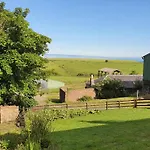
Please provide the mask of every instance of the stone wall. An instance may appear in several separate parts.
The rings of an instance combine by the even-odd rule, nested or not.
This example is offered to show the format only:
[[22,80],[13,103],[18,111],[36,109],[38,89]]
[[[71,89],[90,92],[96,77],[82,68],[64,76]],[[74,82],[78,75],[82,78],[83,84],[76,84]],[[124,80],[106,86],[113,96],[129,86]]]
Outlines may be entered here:
[[15,121],[18,116],[19,112],[19,108],[16,106],[0,106],[0,123],[8,122]]
[[[69,90],[64,89],[64,91],[62,92],[62,91],[63,89],[59,90],[61,91],[60,94],[60,100],[61,102],[70,101],[75,101],[73,102],[78,101],[76,100],[84,96],[92,96],[90,97],[95,98],[95,93],[93,88],[86,88],[88,89],[83,89]],[[62,93],[63,93],[63,95],[61,94]]]

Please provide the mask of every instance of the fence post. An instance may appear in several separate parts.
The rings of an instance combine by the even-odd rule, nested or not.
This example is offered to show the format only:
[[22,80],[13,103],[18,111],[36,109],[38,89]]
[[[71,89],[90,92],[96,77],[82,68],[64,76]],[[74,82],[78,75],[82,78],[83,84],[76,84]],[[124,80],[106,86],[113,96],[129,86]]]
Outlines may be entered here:
[[137,99],[135,99],[134,102],[134,108],[137,108]]
[[120,101],[118,101],[118,106],[120,110]]
[[108,110],[108,102],[106,100],[106,110]]
[[86,110],[88,110],[88,103],[86,103]]
[[68,109],[68,104],[66,104],[66,109]]

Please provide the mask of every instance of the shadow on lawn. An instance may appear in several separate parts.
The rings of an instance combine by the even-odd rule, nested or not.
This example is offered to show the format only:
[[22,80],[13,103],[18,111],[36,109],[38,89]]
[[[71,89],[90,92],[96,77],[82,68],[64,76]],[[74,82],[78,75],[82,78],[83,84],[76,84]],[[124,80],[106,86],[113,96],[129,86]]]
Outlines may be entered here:
[[149,150],[150,148],[150,119],[144,119],[142,120],[138,120],[121,122],[109,121],[82,121],[80,122],[86,123],[93,124],[94,127],[83,128],[65,131],[53,132],[54,136],[58,142],[62,147],[62,149],[61,150],[108,150]]
[[[82,128],[64,131],[53,132],[52,135],[55,140],[59,146],[61,150],[149,150],[150,148],[150,119],[142,119],[144,120],[124,121],[120,122],[110,121],[100,121],[102,120],[96,121],[98,120],[92,121],[80,121],[80,123],[86,123],[90,125],[94,125],[92,127]],[[19,134],[13,134],[10,133],[0,136],[0,140],[8,140],[10,141],[9,148],[13,150],[21,140]]]

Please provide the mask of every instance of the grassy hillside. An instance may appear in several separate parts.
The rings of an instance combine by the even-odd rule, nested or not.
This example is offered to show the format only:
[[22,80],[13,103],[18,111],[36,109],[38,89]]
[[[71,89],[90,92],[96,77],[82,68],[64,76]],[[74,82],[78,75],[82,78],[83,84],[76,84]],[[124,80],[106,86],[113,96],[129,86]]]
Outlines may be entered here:
[[[111,68],[115,68],[121,70],[123,74],[128,74],[132,72],[130,71],[134,71],[139,74],[142,74],[143,67],[143,63],[132,61],[112,60],[108,60],[107,64],[105,61],[106,60],[90,59],[56,59],[52,58],[54,59],[49,59],[47,66],[46,66],[48,71],[51,73],[50,78],[50,79],[59,81],[64,82],[66,87],[70,89],[77,89],[84,88],[85,86],[85,82],[88,81],[91,73],[95,74],[95,80],[97,77],[98,69],[100,69],[106,67]],[[54,102],[59,100],[59,89],[54,89],[56,90],[50,90],[47,95],[43,98],[44,97],[38,97],[37,100],[39,103],[40,104],[48,103],[52,101]],[[78,74],[82,75],[84,76],[78,76]]]
[[76,76],[79,74],[84,74],[85,76],[89,76],[90,73],[97,75],[98,68],[99,69],[106,67],[111,68],[115,68],[121,70],[123,74],[128,74],[132,72],[130,71],[134,71],[133,70],[139,74],[142,74],[143,66],[143,64],[139,62],[131,61],[113,60],[109,60],[106,64],[105,60],[89,59],[49,59],[49,63],[47,65],[47,69],[50,70],[58,75],[63,76]]

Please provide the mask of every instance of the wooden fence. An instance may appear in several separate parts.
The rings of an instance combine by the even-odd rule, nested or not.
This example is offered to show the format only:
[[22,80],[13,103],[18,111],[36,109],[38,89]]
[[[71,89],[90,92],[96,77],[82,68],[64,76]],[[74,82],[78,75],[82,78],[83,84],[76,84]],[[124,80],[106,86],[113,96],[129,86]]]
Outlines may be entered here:
[[138,99],[140,100],[134,99],[136,100],[129,100],[113,101],[109,101],[109,100],[105,102],[104,101],[97,103],[93,104],[95,103],[89,103],[73,104],[65,104],[49,105],[37,106],[32,108],[32,112],[33,111],[44,109],[46,108],[47,109],[78,109],[95,110],[107,110],[112,109],[129,108],[150,108],[150,100],[142,99]]

